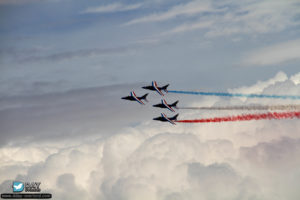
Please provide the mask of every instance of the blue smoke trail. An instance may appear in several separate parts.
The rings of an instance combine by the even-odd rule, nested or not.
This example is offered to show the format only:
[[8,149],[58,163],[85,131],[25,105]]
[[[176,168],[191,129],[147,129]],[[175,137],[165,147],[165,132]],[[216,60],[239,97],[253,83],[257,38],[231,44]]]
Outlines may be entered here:
[[176,93],[183,94],[198,95],[215,96],[235,97],[239,97],[256,98],[265,98],[282,99],[300,99],[300,96],[286,95],[277,95],[259,94],[246,94],[236,93],[212,92],[198,92],[188,91],[184,91],[168,90],[169,93]]

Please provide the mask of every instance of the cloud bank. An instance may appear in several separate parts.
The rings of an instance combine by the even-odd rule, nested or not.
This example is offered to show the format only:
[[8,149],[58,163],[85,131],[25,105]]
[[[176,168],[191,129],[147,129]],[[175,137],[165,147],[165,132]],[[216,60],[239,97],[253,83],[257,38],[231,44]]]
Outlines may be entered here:
[[[10,145],[6,144],[0,148],[0,192],[11,192],[11,181],[16,179],[21,180],[42,181],[41,187],[43,191],[51,192],[54,199],[104,199],[108,200],[121,199],[168,199],[264,199],[268,200],[283,199],[297,200],[300,196],[298,188],[300,177],[299,169],[300,159],[299,155],[300,151],[300,124],[298,120],[235,122],[195,125],[182,125],[170,126],[169,124],[153,122],[145,117],[138,124],[124,126],[104,137],[99,137],[107,132],[104,128],[91,125],[92,130],[100,136],[88,140],[89,135],[86,128],[80,123],[82,119],[72,124],[73,130],[68,130],[70,136],[68,140],[59,141],[63,134],[57,136],[54,129],[51,134],[56,140],[42,140]],[[259,82],[255,85],[242,87],[241,91],[259,91],[263,93],[300,93],[300,87],[297,73],[291,77],[282,72],[269,80]],[[212,101],[214,105],[225,104],[233,105],[257,102],[264,104],[286,103],[282,100],[269,100],[245,99],[236,98],[230,99],[215,97],[199,97],[191,101],[181,101],[182,104],[195,104],[202,105]],[[92,91],[95,97],[87,92],[79,94],[87,97],[74,102],[82,107],[89,105],[95,109],[87,109],[83,117],[95,122],[99,119],[88,114],[95,110],[99,113],[104,112],[105,108],[97,109],[93,106],[98,98],[97,92],[108,94],[114,90],[107,89],[107,91]],[[217,115],[224,115],[227,111],[221,112],[186,111],[180,114],[181,119],[186,118]],[[118,125],[120,119],[114,118],[123,114],[117,111],[120,107],[116,104],[115,111],[108,109],[112,115],[106,116],[107,122],[111,120],[116,122],[110,126]],[[59,98],[62,105],[56,103],[57,109],[62,109],[66,103],[77,97],[74,93],[67,93],[64,98]],[[49,108],[48,112],[61,121],[65,118],[60,111]],[[74,111],[75,107],[67,107],[64,113],[72,112],[73,117],[85,110]],[[127,117],[143,111],[138,108],[127,113]],[[37,98],[33,105],[41,104],[44,108],[45,101]],[[81,134],[87,137],[72,137],[72,131]],[[30,123],[31,125],[43,115],[39,114]],[[24,106],[15,103],[15,108]],[[6,106],[12,106],[11,102],[6,102]],[[150,116],[155,115],[151,110]]]
[[298,40],[293,40],[277,44],[254,50],[246,55],[243,61],[242,60],[242,64],[247,65],[257,66],[272,65],[281,64],[281,63],[300,59],[300,39],[296,39]]
[[258,35],[273,32],[280,32],[290,27],[294,27],[298,26],[297,17],[299,14],[299,4],[296,0],[286,1],[280,0],[269,2],[271,1],[249,1],[247,0],[242,2],[229,0],[223,1],[204,1],[195,0],[185,3],[174,5],[163,11],[156,11],[151,14],[135,18],[123,24],[126,25],[133,25],[149,23],[160,23],[172,20],[177,20],[178,22],[176,26],[167,30],[162,31],[162,35],[168,34],[175,34],[195,30],[202,28],[200,24],[211,23],[208,30],[205,31],[205,36],[209,38],[214,37],[226,36],[242,34],[257,36]]

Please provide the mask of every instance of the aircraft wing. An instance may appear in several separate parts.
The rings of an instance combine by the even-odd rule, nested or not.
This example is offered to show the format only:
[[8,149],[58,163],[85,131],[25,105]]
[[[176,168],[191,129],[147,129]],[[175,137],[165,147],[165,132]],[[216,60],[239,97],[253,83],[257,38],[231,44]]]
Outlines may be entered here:
[[168,118],[164,113],[161,113],[162,118],[163,118],[167,121],[174,125],[176,125],[173,121]]
[[172,112],[175,112],[175,110],[170,107],[164,99],[163,98],[162,103],[163,105]]
[[143,105],[145,105],[136,95],[134,91],[132,93],[131,91],[131,96],[139,103]]
[[152,85],[157,92],[162,96],[164,96],[164,95],[160,89],[159,89],[155,80],[154,82],[153,80]]

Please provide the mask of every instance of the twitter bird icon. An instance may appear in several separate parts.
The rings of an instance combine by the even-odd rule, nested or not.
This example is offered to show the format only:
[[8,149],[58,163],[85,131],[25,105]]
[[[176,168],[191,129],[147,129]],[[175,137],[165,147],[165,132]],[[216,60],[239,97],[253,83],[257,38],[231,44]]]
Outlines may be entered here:
[[13,192],[22,192],[24,189],[24,184],[25,183],[21,182],[14,181],[13,184]]

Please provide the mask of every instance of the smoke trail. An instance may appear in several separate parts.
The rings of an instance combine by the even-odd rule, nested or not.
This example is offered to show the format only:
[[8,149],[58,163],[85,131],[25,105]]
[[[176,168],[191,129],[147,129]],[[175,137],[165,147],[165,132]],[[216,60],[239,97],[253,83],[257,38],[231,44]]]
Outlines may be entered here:
[[236,93],[214,92],[198,92],[188,91],[184,91],[168,90],[169,93],[177,93],[182,94],[199,95],[214,96],[218,96],[235,97],[239,97],[256,98],[265,98],[282,99],[300,99],[300,96],[286,95],[277,95],[259,94],[246,94]]
[[289,104],[291,105],[269,105],[271,106],[265,105],[258,105],[240,106],[223,106],[217,107],[219,106],[207,107],[176,107],[179,109],[183,109],[208,110],[300,110],[300,105],[293,105]]
[[270,113],[269,111],[269,113],[253,114],[249,114],[233,116],[222,117],[208,118],[199,119],[189,120],[178,120],[174,122],[185,123],[201,123],[218,122],[237,121],[244,121],[255,120],[270,119],[268,120],[275,119],[279,119],[296,118],[300,118],[300,112],[284,112],[280,113],[274,112]]

